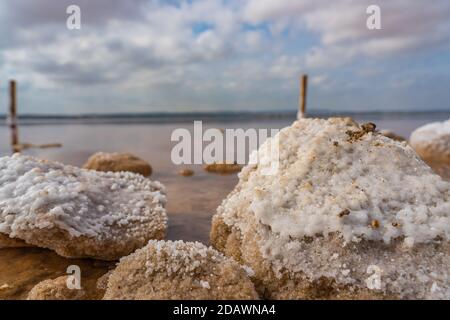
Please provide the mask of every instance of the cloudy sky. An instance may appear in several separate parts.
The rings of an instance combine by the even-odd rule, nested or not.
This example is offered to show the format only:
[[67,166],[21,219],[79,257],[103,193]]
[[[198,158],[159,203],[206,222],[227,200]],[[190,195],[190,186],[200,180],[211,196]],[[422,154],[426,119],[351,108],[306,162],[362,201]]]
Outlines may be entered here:
[[[20,113],[55,113],[60,114],[170,111],[273,110],[296,109],[298,96],[298,77],[302,72],[310,75],[309,108],[315,109],[367,111],[388,110],[450,110],[450,0],[336,0],[332,1],[312,0],[186,0],[179,1],[126,0],[2,0],[0,6],[0,100],[6,109],[7,80],[13,78],[18,80]],[[66,25],[66,7],[73,3],[81,8],[81,30],[67,30]],[[381,7],[381,30],[368,30],[366,26],[366,9],[371,3]]]

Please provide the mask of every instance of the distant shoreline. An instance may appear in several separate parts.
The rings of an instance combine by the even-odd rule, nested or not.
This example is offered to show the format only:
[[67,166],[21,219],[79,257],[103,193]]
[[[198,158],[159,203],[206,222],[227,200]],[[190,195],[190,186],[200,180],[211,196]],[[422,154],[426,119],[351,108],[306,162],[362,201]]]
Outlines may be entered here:
[[[167,112],[145,113],[125,113],[103,114],[60,115],[30,114],[23,114],[18,117],[19,125],[66,124],[121,124],[144,123],[169,123],[192,122],[196,120],[201,120],[205,122],[232,122],[264,120],[270,121],[295,119],[297,112],[289,110],[290,111],[270,111],[248,112],[183,112],[171,113]],[[308,113],[308,117],[317,117],[346,116],[358,118],[385,119],[410,119],[433,118],[445,120],[450,118],[450,111],[391,111],[387,112],[379,111],[363,112],[345,111],[339,112],[324,110],[315,110]],[[6,114],[0,115],[0,125],[6,125]]]

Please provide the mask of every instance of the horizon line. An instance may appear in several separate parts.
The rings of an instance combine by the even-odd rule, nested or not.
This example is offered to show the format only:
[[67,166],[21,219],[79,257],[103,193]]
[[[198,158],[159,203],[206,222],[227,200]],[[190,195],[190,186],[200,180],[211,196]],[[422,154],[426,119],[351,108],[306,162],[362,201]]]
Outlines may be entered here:
[[[93,113],[68,114],[54,113],[26,113],[18,114],[16,118],[83,118],[106,117],[147,116],[171,116],[178,117],[183,116],[206,115],[218,116],[249,115],[289,115],[296,114],[298,110],[285,109],[280,110],[254,111],[234,111],[230,110],[224,111],[176,111],[134,112]],[[438,110],[440,109],[426,111],[422,110],[413,110],[409,111],[405,110],[394,110],[384,111],[380,110],[376,111],[360,111],[344,110],[339,112],[327,109],[316,109],[306,113],[312,115],[329,115],[334,114],[338,115],[359,114],[363,115],[372,114],[424,114],[429,113],[433,114],[440,113],[450,113],[450,110]],[[0,118],[7,118],[9,114],[1,113]]]

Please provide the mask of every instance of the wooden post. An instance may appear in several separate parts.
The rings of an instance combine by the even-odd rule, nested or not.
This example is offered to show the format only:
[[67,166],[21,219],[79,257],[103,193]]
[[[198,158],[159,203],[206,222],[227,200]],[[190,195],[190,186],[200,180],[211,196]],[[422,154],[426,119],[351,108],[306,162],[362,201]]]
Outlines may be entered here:
[[16,83],[15,79],[10,81],[9,92],[10,97],[9,116],[9,124],[11,132],[11,145],[13,152],[18,152],[20,148],[19,147],[18,133],[17,124],[16,111],[17,107],[16,92]]
[[308,77],[305,73],[301,78],[301,86],[300,91],[301,91],[300,95],[299,104],[299,109],[298,118],[303,118],[305,117],[306,109],[307,88],[307,83]]

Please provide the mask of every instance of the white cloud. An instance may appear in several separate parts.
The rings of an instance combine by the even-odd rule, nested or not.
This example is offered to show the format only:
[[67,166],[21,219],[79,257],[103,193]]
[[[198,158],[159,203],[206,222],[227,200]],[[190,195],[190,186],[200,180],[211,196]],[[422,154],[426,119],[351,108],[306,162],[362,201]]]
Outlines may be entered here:
[[376,2],[381,8],[382,30],[368,30],[366,26],[366,8],[374,1],[360,0],[341,0],[332,2],[323,0],[308,0],[302,1],[286,0],[270,1],[250,0],[247,4],[245,11],[245,16],[249,22],[256,23],[266,22],[273,26],[279,32],[278,28],[293,28],[297,30],[307,29],[319,35],[321,42],[321,46],[312,48],[307,55],[307,65],[311,67],[322,67],[339,66],[351,61],[357,56],[383,57],[399,53],[407,53],[411,50],[424,50],[445,45],[450,38],[450,2],[443,0],[434,1],[432,6],[428,2],[403,0],[393,1],[385,0]]
[[286,55],[282,55],[274,61],[270,69],[270,74],[277,78],[286,79],[296,79],[301,72],[304,64],[301,58]]

